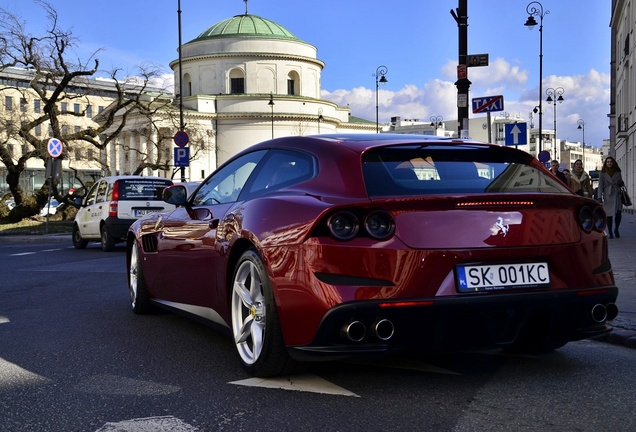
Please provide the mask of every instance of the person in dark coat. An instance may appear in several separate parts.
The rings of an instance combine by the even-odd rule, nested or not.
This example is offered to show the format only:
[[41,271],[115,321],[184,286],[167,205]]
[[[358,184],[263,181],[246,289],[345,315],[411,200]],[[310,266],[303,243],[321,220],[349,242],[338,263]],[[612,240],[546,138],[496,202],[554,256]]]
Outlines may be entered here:
[[550,172],[556,177],[564,184],[568,185],[568,181],[565,176],[560,170],[559,172],[559,164],[558,160],[552,160],[551,163]]
[[607,225],[610,239],[615,237],[620,238],[619,228],[622,217],[622,203],[620,193],[620,189],[624,184],[621,173],[621,170],[613,157],[609,156],[605,160],[599,176],[598,194],[603,206],[605,212],[607,216]]

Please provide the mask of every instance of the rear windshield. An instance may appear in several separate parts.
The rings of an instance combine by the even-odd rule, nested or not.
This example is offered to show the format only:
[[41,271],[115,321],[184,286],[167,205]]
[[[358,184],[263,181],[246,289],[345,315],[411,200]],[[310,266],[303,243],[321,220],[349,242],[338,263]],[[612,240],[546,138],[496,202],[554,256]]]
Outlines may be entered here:
[[571,193],[557,178],[529,165],[523,154],[511,152],[500,152],[497,148],[483,147],[448,147],[414,146],[410,145],[387,147],[373,149],[363,154],[362,161],[366,187],[369,196],[392,196],[471,193],[522,193],[531,192],[554,193]]
[[125,180],[118,180],[119,200],[162,200],[163,189],[173,184],[171,181],[163,179],[127,179]]

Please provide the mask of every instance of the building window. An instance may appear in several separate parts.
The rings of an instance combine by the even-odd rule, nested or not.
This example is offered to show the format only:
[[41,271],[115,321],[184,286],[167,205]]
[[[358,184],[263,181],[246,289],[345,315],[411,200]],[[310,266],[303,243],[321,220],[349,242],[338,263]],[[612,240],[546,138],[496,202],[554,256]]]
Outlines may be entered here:
[[20,101],[20,109],[22,113],[27,112],[27,102],[26,98],[21,98]]
[[94,159],[94,153],[93,149],[88,149],[87,154],[88,159],[89,161]]
[[38,123],[35,127],[35,135],[37,136],[41,136],[42,131],[41,130],[41,125],[39,124]]
[[231,85],[230,93],[233,94],[244,94],[245,92],[245,85],[244,78],[232,78],[230,79]]
[[86,115],[88,118],[92,118],[93,114],[92,113],[92,105],[87,105],[86,108]]
[[40,113],[41,111],[41,102],[38,98],[38,100],[34,100],[34,112],[36,113]]
[[64,113],[68,111],[68,103],[66,102],[61,102],[61,112]]
[[12,111],[13,109],[13,100],[11,96],[5,96],[5,110],[8,111]]
[[287,95],[300,95],[300,78],[299,74],[295,71],[291,71],[287,76]]
[[79,114],[80,112],[80,104],[76,103],[74,105],[74,112],[75,114]]
[[100,113],[104,110],[104,106],[98,106],[98,113]]
[[290,95],[294,95],[294,80],[292,79],[288,79],[287,82],[287,94]]
[[64,135],[68,135],[68,125],[62,125],[62,134]]
[[75,152],[75,159],[77,160],[81,160],[82,158],[82,150],[80,149],[76,149]]

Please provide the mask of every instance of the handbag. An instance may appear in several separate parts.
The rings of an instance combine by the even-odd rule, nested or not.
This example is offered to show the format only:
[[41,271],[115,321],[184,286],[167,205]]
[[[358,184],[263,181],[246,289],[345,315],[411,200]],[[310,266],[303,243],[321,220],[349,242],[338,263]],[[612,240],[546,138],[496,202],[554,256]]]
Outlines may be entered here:
[[632,201],[629,195],[625,186],[620,187],[620,193],[621,201],[624,206],[632,206]]

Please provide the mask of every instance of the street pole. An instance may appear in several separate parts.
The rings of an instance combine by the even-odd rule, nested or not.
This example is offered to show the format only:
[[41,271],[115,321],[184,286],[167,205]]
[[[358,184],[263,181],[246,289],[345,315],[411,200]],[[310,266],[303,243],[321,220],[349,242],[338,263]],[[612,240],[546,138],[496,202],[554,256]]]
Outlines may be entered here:
[[375,77],[375,86],[376,108],[376,133],[379,133],[379,99],[378,95],[379,89],[379,82],[384,84],[388,81],[385,76],[388,71],[387,66],[379,66],[374,74],[371,75]]
[[[467,0],[458,0],[458,9],[449,11],[458,25],[458,64],[465,68],[467,64],[468,46],[468,21]],[[468,119],[469,115],[468,108],[468,95],[471,82],[467,78],[459,78],[455,83],[457,90],[458,136],[462,138],[462,131],[464,128],[468,129]]]

